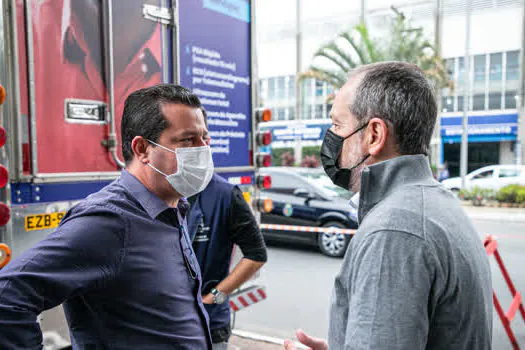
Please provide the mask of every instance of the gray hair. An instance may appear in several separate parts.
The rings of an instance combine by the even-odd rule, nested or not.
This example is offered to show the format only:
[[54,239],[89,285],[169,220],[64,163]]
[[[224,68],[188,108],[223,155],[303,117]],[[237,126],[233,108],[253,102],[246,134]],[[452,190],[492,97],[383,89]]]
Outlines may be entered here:
[[357,85],[349,106],[351,111],[358,120],[359,125],[363,125],[376,116],[392,124],[398,152],[403,155],[416,154],[428,154],[431,139],[437,116],[437,105],[433,87],[420,68],[412,64],[401,62],[382,62],[363,66],[350,73],[349,77],[357,78]]

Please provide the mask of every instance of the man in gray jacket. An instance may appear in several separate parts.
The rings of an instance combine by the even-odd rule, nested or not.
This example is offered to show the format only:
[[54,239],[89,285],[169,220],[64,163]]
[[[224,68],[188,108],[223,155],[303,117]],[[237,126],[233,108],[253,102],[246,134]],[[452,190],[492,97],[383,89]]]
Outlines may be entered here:
[[[299,341],[313,349],[372,349],[376,350],[415,349],[478,350],[491,349],[492,327],[492,293],[490,267],[481,239],[454,196],[435,181],[426,157],[437,116],[437,109],[433,89],[420,69],[414,65],[397,62],[384,62],[361,67],[353,72],[335,99],[331,113],[332,126],[325,136],[321,156],[325,170],[335,184],[359,193],[358,208],[359,229],[350,243],[334,287],[331,310],[328,342],[310,337],[299,330],[297,334]],[[285,349],[296,349],[291,342],[286,341]]]

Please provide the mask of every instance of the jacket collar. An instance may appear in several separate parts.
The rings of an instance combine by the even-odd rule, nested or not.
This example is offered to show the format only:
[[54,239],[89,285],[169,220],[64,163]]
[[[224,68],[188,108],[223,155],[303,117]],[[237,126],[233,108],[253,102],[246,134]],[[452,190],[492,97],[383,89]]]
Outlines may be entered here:
[[360,223],[375,205],[403,186],[412,185],[428,185],[435,186],[437,183],[432,174],[428,158],[423,155],[408,155],[393,158],[370,166],[364,169],[361,174],[361,182],[359,196],[359,206],[358,219]]

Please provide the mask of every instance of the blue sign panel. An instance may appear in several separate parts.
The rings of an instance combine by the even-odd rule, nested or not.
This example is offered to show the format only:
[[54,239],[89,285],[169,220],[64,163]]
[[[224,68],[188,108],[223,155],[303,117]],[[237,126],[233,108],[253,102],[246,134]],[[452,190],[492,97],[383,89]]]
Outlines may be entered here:
[[[508,139],[510,135],[516,137],[518,126],[517,121],[518,115],[514,113],[512,114],[486,115],[472,115],[468,117],[468,136],[489,135]],[[447,116],[445,117],[441,117],[441,136],[446,139],[456,137],[462,135],[462,116]]]
[[204,0],[203,5],[205,8],[210,9],[229,16],[236,18],[245,22],[250,22],[250,5],[248,1],[244,0]]
[[298,121],[291,121],[289,125],[269,126],[261,126],[261,129],[264,130],[271,129],[272,133],[272,141],[293,141],[299,139],[304,140],[317,141],[322,140],[327,129],[330,128],[330,124],[328,123],[303,124]]
[[216,167],[246,166],[250,165],[249,140],[251,129],[251,62],[250,5],[248,0],[187,0],[179,2],[180,38],[180,67],[181,85],[192,89],[199,97],[207,112],[213,158]]

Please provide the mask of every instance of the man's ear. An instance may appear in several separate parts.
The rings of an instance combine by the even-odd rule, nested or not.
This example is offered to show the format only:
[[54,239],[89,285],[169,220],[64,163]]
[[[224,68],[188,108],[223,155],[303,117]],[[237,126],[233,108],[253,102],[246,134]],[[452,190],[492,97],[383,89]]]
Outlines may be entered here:
[[138,160],[140,163],[145,164],[149,163],[149,152],[151,148],[150,146],[151,146],[149,142],[142,137],[141,136],[137,136],[135,137],[134,137],[131,143],[131,147],[134,155],[134,158]]
[[388,134],[388,128],[387,124],[383,119],[377,118],[373,118],[369,121],[366,133],[366,140],[367,144],[368,152],[372,157],[378,157],[384,150],[385,146],[387,142]]

